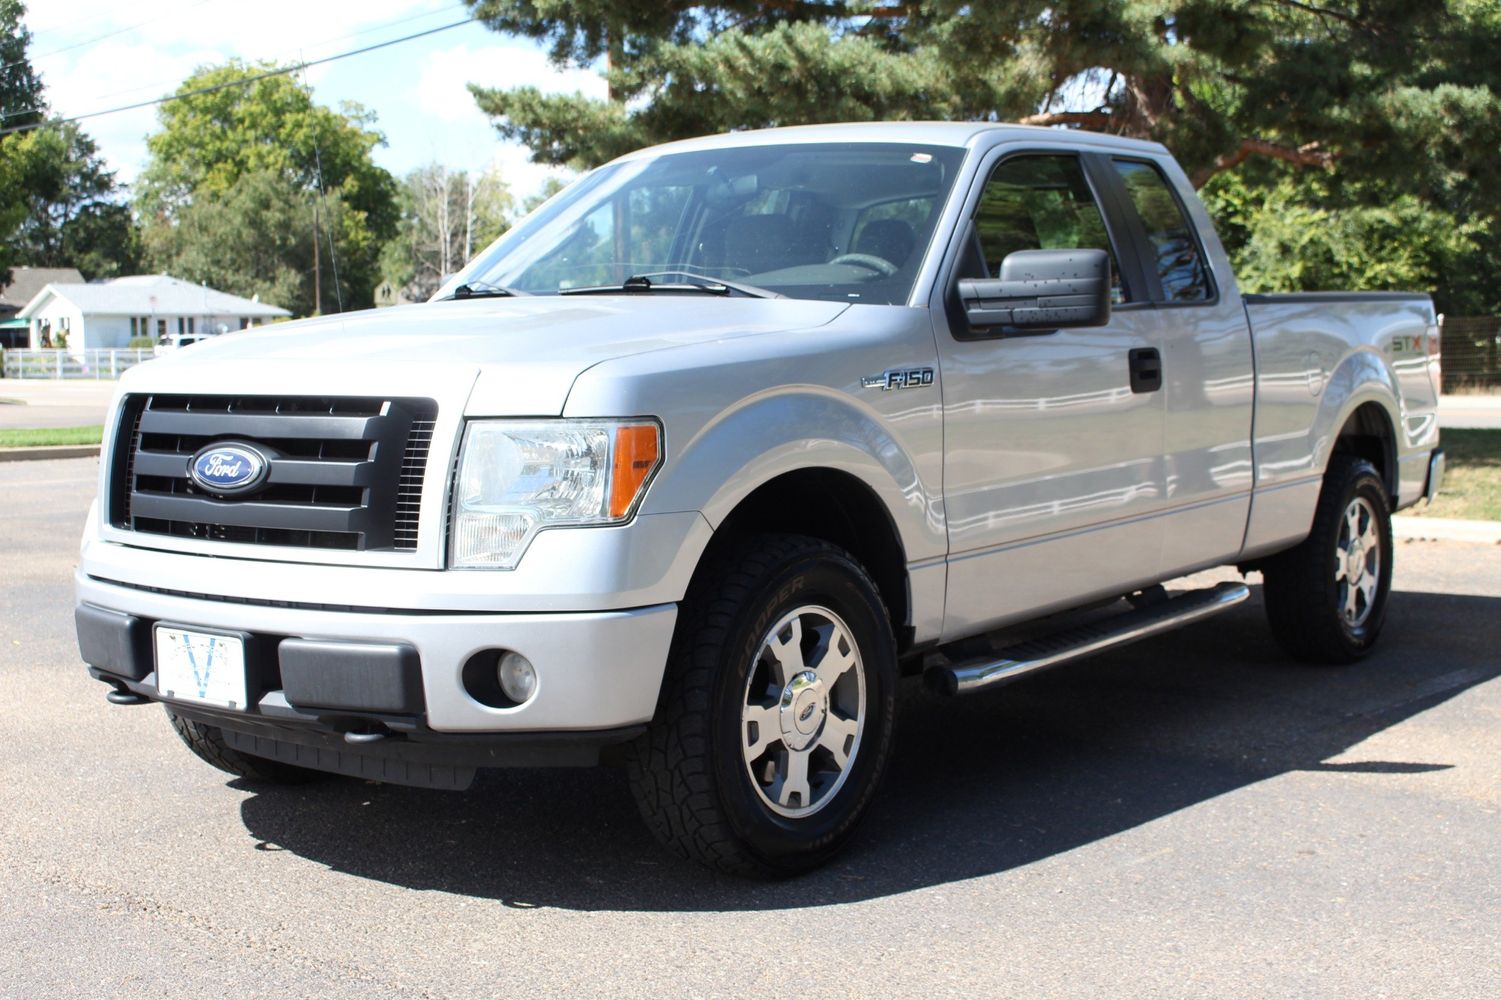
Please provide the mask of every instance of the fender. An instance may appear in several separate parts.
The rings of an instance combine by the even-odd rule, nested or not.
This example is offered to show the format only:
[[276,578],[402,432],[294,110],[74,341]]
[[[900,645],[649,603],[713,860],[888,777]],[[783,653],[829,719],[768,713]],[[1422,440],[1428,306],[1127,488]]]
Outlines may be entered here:
[[1370,402],[1379,406],[1386,418],[1393,450],[1389,457],[1395,472],[1398,442],[1398,429],[1401,425],[1396,381],[1385,359],[1373,348],[1363,347],[1353,351],[1341,360],[1328,379],[1310,430],[1310,438],[1314,463],[1321,475],[1326,470],[1338,436],[1357,410]]
[[941,497],[934,484],[925,483],[912,457],[872,411],[832,392],[807,385],[774,391],[744,400],[703,427],[679,452],[654,486],[655,500],[680,509],[699,510],[716,529],[741,501],[762,485],[783,474],[806,469],[832,469],[849,474],[869,487],[888,509],[910,563],[944,555],[946,546]]

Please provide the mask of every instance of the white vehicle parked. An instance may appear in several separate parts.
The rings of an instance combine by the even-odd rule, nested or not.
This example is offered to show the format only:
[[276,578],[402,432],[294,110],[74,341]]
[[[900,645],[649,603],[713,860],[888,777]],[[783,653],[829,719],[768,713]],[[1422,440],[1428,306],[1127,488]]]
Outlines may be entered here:
[[[820,126],[729,135],[639,151],[584,176],[481,254],[428,304],[298,322],[211,343],[126,373],[120,387],[77,577],[80,651],[116,704],[162,702],[182,738],[204,760],[248,779],[291,782],[322,771],[461,790],[480,766],[623,763],[646,821],[677,852],[727,871],[777,875],[818,865],[845,842],[873,796],[890,750],[899,677],[923,672],[938,690],[962,694],[1211,615],[1248,596],[1238,583],[1170,596],[1159,583],[1223,563],[1261,569],[1272,630],[1295,659],[1347,663],[1371,649],[1384,620],[1393,563],[1389,514],[1438,490],[1438,324],[1427,296],[1394,294],[1241,295],[1209,220],[1179,167],[1161,146],[1100,135],[982,124]],[[1008,646],[1010,630],[1030,623],[1033,639]],[[1065,613],[1089,607],[1087,627]]]

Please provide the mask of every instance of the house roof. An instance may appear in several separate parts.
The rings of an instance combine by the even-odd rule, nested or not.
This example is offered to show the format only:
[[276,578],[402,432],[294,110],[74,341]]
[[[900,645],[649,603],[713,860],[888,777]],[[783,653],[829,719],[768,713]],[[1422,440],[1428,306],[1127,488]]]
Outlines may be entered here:
[[144,275],[118,278],[99,283],[51,283],[36,293],[19,314],[30,319],[54,296],[68,301],[86,315],[221,316],[237,316],[263,318],[291,316],[287,309],[233,295],[164,275]]
[[28,304],[46,285],[56,283],[82,283],[83,279],[79,271],[73,268],[48,268],[14,267],[11,271],[11,283],[0,289],[0,314],[16,311]]

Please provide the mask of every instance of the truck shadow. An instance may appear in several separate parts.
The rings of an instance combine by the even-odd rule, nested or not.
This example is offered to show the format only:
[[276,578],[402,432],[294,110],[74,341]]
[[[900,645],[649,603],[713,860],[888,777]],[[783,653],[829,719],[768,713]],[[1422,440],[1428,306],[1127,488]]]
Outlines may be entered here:
[[260,849],[290,851],[341,872],[402,886],[493,899],[518,908],[551,907],[577,910],[718,911],[803,908],[880,897],[1013,869],[1085,845],[1268,778],[1297,770],[1401,775],[1448,769],[1444,763],[1334,758],[1376,733],[1501,674],[1501,599],[1405,592],[1394,603],[1380,654],[1352,669],[1309,668],[1288,664],[1268,636],[1257,587],[1251,602],[1213,621],[983,695],[943,700],[913,684],[903,695],[897,749],[883,789],[852,849],[820,872],[781,883],[755,883],[716,875],[664,854],[639,822],[621,774],[603,769],[484,772],[467,794],[453,794],[337,779],[303,788],[260,790],[243,801],[241,819]]

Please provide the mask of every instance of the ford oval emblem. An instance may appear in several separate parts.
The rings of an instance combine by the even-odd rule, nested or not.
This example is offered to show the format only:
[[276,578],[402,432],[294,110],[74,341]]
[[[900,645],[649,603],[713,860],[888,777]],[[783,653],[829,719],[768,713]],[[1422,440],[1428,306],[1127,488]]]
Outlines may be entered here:
[[190,461],[188,470],[189,478],[204,491],[219,496],[236,496],[251,492],[263,485],[270,472],[270,462],[267,456],[248,444],[220,442],[201,448]]

